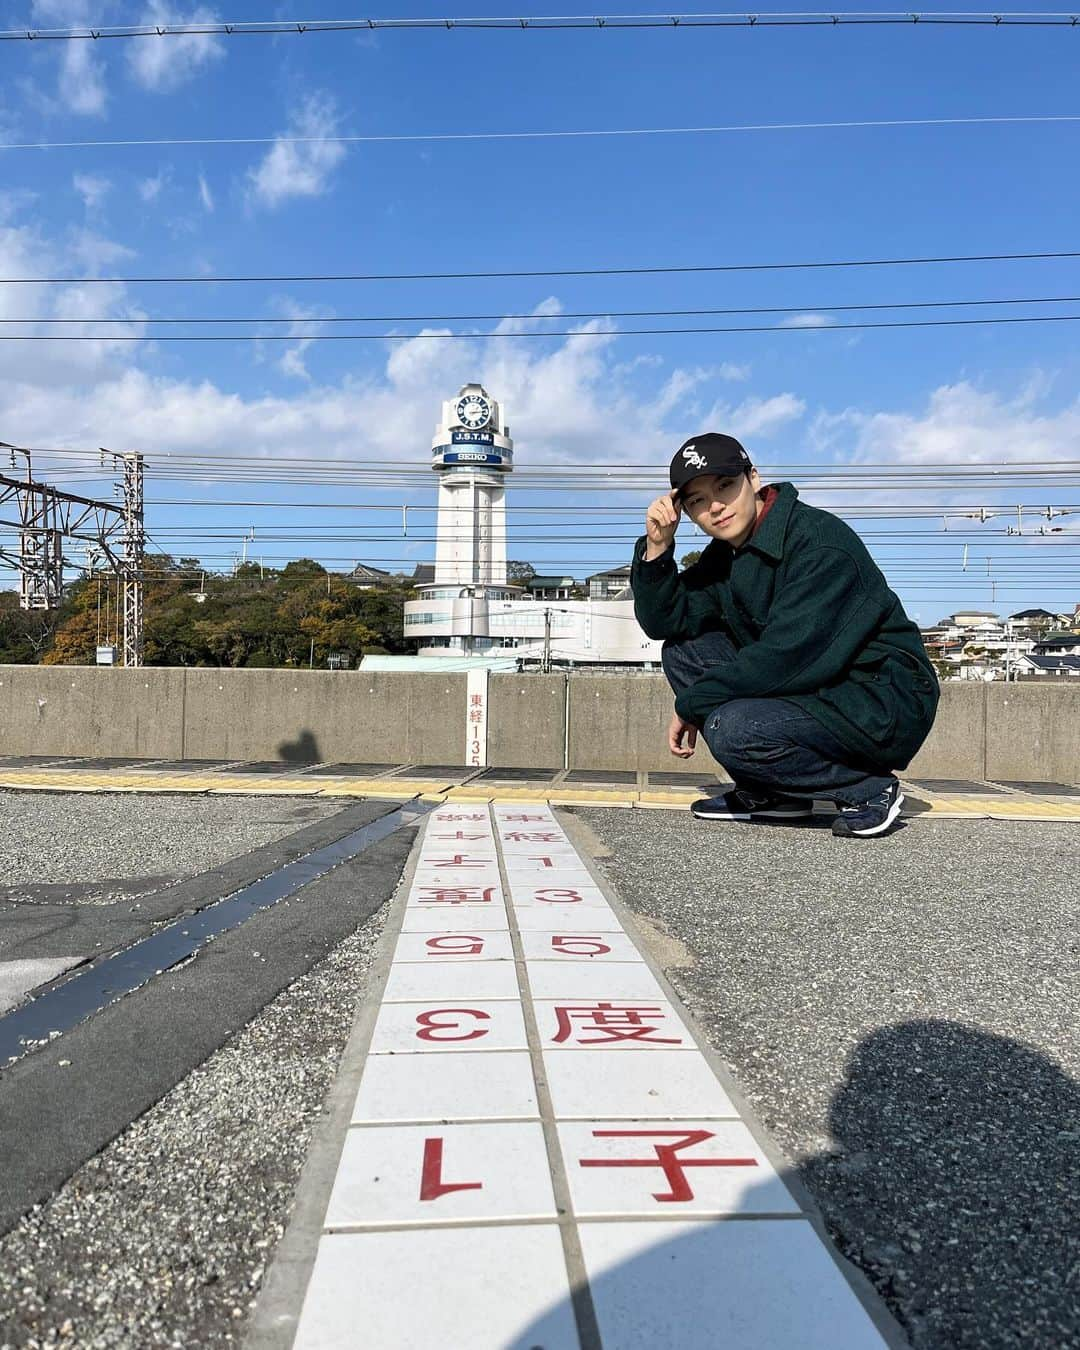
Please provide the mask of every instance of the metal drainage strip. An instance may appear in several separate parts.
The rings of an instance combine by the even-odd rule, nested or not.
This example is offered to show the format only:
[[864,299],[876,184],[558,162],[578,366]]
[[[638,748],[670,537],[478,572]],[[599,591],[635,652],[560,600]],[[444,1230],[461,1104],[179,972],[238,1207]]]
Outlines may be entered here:
[[8,1065],[146,983],[155,976],[193,956],[203,943],[240,925],[258,911],[273,906],[401,828],[426,815],[431,806],[417,804],[395,810],[189,916],[179,918],[130,947],[76,973],[60,985],[0,1018],[0,1065]]

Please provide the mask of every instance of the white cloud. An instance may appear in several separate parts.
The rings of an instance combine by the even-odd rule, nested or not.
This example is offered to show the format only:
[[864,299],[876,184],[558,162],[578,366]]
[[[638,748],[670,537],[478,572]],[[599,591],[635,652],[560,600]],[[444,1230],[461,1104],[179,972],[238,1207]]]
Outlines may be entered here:
[[545,320],[550,330],[550,321],[560,317],[563,309],[560,301],[551,295],[536,305],[528,316],[509,318],[500,321],[492,331],[497,334],[521,332],[538,332],[545,331]]
[[169,180],[169,171],[163,168],[155,176],[146,178],[139,181],[138,186],[139,195],[143,202],[150,203],[156,201]]
[[[274,383],[263,395],[244,395],[215,380],[162,374],[161,348],[115,340],[145,333],[144,314],[122,284],[111,282],[53,287],[29,285],[0,288],[0,318],[75,318],[81,322],[68,337],[93,333],[88,321],[99,315],[126,322],[91,342],[6,343],[0,382],[0,424],[11,442],[140,446],[150,454],[168,449],[382,459],[423,463],[440,403],[465,382],[480,381],[507,407],[520,463],[655,463],[658,488],[673,449],[685,436],[707,428],[740,434],[757,459],[756,443],[775,434],[786,455],[789,431],[823,461],[861,463],[976,462],[1022,458],[1047,461],[1075,458],[1080,436],[1080,398],[1062,404],[1049,378],[1038,372],[1011,395],[966,381],[941,386],[913,409],[851,408],[820,412],[806,428],[804,401],[793,392],[746,391],[743,398],[716,402],[704,414],[695,401],[714,396],[723,367],[670,365],[657,358],[621,361],[618,335],[600,320],[587,323],[571,338],[418,337],[356,347],[353,372],[326,380],[312,359],[318,328],[313,310],[279,299],[277,312],[290,319],[290,342],[274,345],[266,377],[287,376],[303,384]],[[120,242],[83,228],[54,241],[41,234],[35,205],[27,202],[20,217],[12,202],[0,221],[0,275],[17,278],[66,274],[100,276],[132,256]],[[535,305],[531,322],[564,324],[556,296]],[[611,499],[637,500],[614,487]]]
[[101,206],[111,187],[111,181],[103,176],[87,173],[74,173],[72,182],[74,190],[82,196],[85,208],[88,212],[97,210]]
[[100,63],[88,42],[70,42],[64,44],[57,91],[60,98],[70,110],[81,115],[100,116],[104,114],[107,99],[102,68]]
[[70,232],[64,248],[78,267],[90,273],[94,274],[134,256],[133,251],[117,241],[106,238],[88,229],[75,229]]
[[276,354],[274,363],[281,372],[290,377],[310,381],[311,377],[303,356],[310,346],[314,337],[325,331],[326,325],[315,321],[319,315],[327,313],[326,306],[313,310],[289,298],[275,301],[273,307],[281,317],[292,320],[285,331],[284,337],[299,339],[295,346],[286,348],[282,354],[280,344],[256,344],[257,359],[264,359],[266,347],[272,347]]
[[332,137],[338,132],[339,118],[334,102],[327,94],[313,93],[291,114],[285,135],[274,142],[259,165],[248,172],[248,198],[251,202],[273,208],[294,197],[323,195],[328,189],[330,174],[346,155],[345,147],[339,142],[319,138]]
[[[210,34],[190,34],[186,33],[160,38],[141,38],[130,43],[127,52],[129,70],[133,79],[143,88],[152,92],[171,93],[199,74],[202,69],[226,55],[218,38]],[[201,6],[186,14],[174,10],[162,0],[152,0],[138,21],[142,25],[166,26],[170,24],[205,25],[217,22],[217,17],[212,11]]]
[[781,321],[779,327],[802,328],[816,328],[832,326],[836,323],[835,318],[827,314],[808,312],[787,317]]
[[[30,320],[61,317],[81,321],[63,330],[66,338],[86,338],[97,331],[84,322],[94,317],[130,319],[130,323],[109,328],[108,337],[91,340],[5,343],[0,389],[0,409],[26,398],[47,408],[52,399],[77,401],[88,386],[110,378],[117,359],[129,359],[132,346],[115,339],[142,331],[139,321],[143,316],[120,284],[110,282],[87,284],[77,282],[57,287],[29,284],[0,288],[0,317]],[[13,224],[0,228],[0,274],[14,279],[82,272],[91,275],[129,253],[127,249],[86,230],[73,232],[61,246],[45,240],[37,228]],[[56,337],[56,328],[40,329],[41,334]]]
[[872,412],[851,408],[838,414],[818,416],[813,427],[820,445],[858,463],[931,462],[976,463],[1009,459],[1052,460],[1075,459],[1080,438],[1080,399],[1054,412],[1043,411],[1051,382],[1039,372],[1011,397],[997,391],[981,389],[967,381],[938,387],[930,394],[922,412]]
[[[104,114],[107,99],[103,61],[93,39],[62,42],[53,45],[60,47],[57,86],[57,97],[67,110],[83,116],[100,116]],[[90,25],[90,9],[84,0],[33,0],[32,13],[35,24],[44,27],[85,27]]]
[[209,213],[213,213],[215,205],[213,196],[208,183],[204,175],[201,172],[198,176],[198,189],[201,202],[205,210]]
[[708,426],[741,438],[764,438],[776,434],[780,429],[801,418],[806,410],[805,402],[789,391],[769,397],[749,397],[734,406],[721,403],[716,404],[706,419]]
[[[244,397],[211,380],[173,378],[154,369],[159,356],[145,346],[93,343],[25,344],[0,378],[0,420],[10,439],[74,445],[138,445],[152,455],[156,450],[240,451],[271,456],[300,453],[345,458],[368,457],[423,462],[441,401],[467,381],[480,380],[510,409],[520,460],[618,462],[656,458],[658,484],[672,449],[686,431],[681,423],[666,426],[665,398],[638,372],[618,375],[616,336],[596,320],[568,339],[412,338],[386,343],[382,363],[332,381],[318,381],[307,368],[315,325],[310,311],[281,300],[278,309],[294,319],[289,331],[296,341],[275,362],[275,369],[306,381],[295,391]],[[139,318],[122,286],[74,286],[62,296],[22,294],[20,309],[44,317],[54,312],[89,317],[108,313],[133,320],[130,332],[140,332]],[[52,249],[30,231],[0,233],[0,275],[41,274],[74,264],[74,242]],[[663,389],[684,389],[699,377],[672,369]],[[108,241],[80,238],[80,253],[107,253]]]

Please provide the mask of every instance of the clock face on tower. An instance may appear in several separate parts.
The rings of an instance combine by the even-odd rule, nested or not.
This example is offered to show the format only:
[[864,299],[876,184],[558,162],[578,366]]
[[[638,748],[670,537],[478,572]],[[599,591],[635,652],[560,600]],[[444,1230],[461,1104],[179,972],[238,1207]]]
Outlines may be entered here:
[[487,426],[491,417],[491,408],[488,402],[483,396],[476,394],[470,394],[461,398],[456,405],[456,413],[462,425],[470,430],[478,430]]

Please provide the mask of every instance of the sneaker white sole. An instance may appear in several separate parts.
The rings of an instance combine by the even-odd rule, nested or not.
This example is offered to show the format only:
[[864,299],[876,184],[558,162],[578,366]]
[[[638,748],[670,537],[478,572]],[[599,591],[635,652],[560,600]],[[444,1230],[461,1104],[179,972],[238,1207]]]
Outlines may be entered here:
[[865,829],[853,829],[849,827],[847,832],[850,837],[871,837],[883,833],[894,823],[901,813],[901,808],[905,800],[903,793],[899,792],[895,800],[892,804],[884,821],[878,825]]

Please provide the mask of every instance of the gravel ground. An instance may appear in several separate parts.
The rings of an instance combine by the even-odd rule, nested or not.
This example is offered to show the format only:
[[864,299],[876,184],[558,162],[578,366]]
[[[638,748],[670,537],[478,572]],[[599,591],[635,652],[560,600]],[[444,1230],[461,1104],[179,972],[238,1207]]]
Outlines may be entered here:
[[148,1350],[152,1347],[199,1347],[240,1344],[266,1266],[287,1223],[295,1185],[359,1003],[387,911],[386,907],[271,1003],[251,1023],[73,1177],[48,1203],[35,1209],[0,1242],[0,1350],[68,1344],[84,1350]]
[[63,897],[56,884],[70,883],[80,888],[71,895],[81,903],[110,903],[138,892],[139,886],[108,886],[111,881],[145,881],[152,890],[170,880],[193,876],[342,810],[341,801],[317,802],[303,798],[209,797],[65,793],[61,801],[55,794],[0,791],[0,875],[4,880],[0,899],[57,902]]
[[705,825],[687,814],[586,810],[579,812],[615,856],[602,863],[623,898],[689,947],[695,963],[669,974],[762,1119],[814,1194],[841,1249],[867,1273],[920,1350],[1059,1350],[1080,1346],[1080,915],[1080,827],[1063,823],[920,820],[877,841],[834,840],[828,829]]

